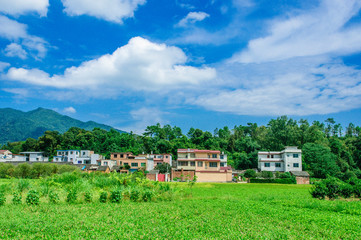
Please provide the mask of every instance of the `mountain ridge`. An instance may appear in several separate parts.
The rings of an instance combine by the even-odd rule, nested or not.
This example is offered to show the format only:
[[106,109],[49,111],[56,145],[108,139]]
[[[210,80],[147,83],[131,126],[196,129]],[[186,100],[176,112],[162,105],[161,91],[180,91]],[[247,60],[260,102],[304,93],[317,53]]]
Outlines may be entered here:
[[91,121],[84,122],[68,116],[59,113],[53,110],[40,107],[27,112],[11,108],[0,108],[0,144],[4,144],[8,142],[23,141],[29,138],[37,138],[43,135],[45,131],[49,130],[54,131],[58,131],[62,133],[66,132],[70,127],[78,127],[87,130],[92,130],[97,127],[108,131],[111,129],[121,132],[126,132],[107,125]]

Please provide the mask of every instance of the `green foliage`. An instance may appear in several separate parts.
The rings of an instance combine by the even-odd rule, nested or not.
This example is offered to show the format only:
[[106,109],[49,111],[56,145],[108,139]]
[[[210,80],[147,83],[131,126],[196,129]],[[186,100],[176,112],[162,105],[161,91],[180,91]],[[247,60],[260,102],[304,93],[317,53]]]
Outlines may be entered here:
[[108,198],[108,193],[104,191],[100,193],[99,201],[102,203],[106,203]]
[[260,172],[259,176],[263,178],[273,178],[273,173],[269,171],[263,171],[261,172]]
[[27,194],[26,199],[26,203],[29,205],[39,205],[39,193],[35,190],[30,190]]
[[155,170],[159,170],[159,173],[170,173],[171,167],[168,163],[161,163],[163,164],[159,164],[154,167]]
[[113,192],[112,190],[110,197],[110,201],[114,203],[119,203],[121,201],[122,195],[122,191],[120,190],[114,190]]
[[247,169],[244,174],[244,177],[248,178],[252,178],[256,177],[256,171],[252,169]]
[[53,191],[51,191],[48,196],[49,198],[49,202],[55,204],[56,204],[60,201],[59,194],[57,192]]
[[70,189],[68,192],[66,200],[69,203],[75,203],[78,197],[78,193],[76,189]]
[[0,192],[0,206],[3,206],[5,204],[6,200],[5,194],[2,192]]
[[327,177],[329,178],[316,182],[311,190],[311,195],[315,198],[321,199],[325,199],[326,196],[330,199],[335,199],[339,197],[350,198],[355,192],[355,196],[358,197],[357,191],[354,190],[358,187],[356,187],[358,183],[359,183],[357,179],[356,182],[351,180],[347,183],[333,177]]
[[21,193],[25,190],[29,189],[30,185],[30,181],[25,179],[19,179],[17,182],[17,187],[16,185],[17,190]]
[[93,196],[91,192],[88,191],[84,193],[84,201],[88,203],[92,202],[93,198]]
[[20,191],[20,193],[18,192],[14,192],[13,194],[12,203],[16,205],[19,204],[21,204],[22,196]]
[[130,195],[130,200],[134,202],[138,201],[140,194],[140,193],[139,189],[135,188],[133,188],[132,190],[131,188]]
[[259,178],[251,178],[250,181],[250,183],[269,183],[286,184],[296,184],[296,182],[295,178],[283,178],[279,179],[263,178],[265,179]]

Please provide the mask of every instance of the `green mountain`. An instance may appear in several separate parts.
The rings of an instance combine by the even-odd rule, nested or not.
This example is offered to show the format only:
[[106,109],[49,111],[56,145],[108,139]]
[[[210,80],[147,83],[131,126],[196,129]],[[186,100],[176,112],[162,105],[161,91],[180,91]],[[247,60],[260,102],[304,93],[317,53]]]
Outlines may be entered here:
[[[46,130],[58,131],[62,133],[66,132],[70,127],[78,127],[87,130],[92,130],[95,128],[99,128],[107,130],[113,129],[112,127],[102,124],[97,123],[92,121],[84,122],[75,119],[68,116],[62,115],[52,110],[40,108],[28,112],[24,112],[9,108],[0,108],[0,144],[5,144],[3,143],[25,140],[30,137],[36,139],[44,134]],[[120,130],[114,129],[120,132],[125,132]]]

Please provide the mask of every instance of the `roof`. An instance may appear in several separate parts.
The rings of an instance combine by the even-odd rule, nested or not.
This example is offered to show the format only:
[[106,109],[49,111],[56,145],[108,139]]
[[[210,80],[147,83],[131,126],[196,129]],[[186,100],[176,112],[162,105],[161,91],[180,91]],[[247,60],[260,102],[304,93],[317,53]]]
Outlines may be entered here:
[[220,167],[220,170],[232,170],[232,167],[228,166],[226,167]]
[[308,172],[304,171],[290,171],[290,172],[293,176],[300,177],[308,177],[310,176]]
[[11,151],[7,150],[0,150],[0,153],[4,153],[8,151],[9,152],[11,153]]
[[218,150],[206,150],[190,149],[178,149],[177,152],[180,153],[194,153],[192,152],[197,153],[220,153],[220,151]]
[[45,152],[19,152],[22,154],[38,154],[39,153],[43,154]]

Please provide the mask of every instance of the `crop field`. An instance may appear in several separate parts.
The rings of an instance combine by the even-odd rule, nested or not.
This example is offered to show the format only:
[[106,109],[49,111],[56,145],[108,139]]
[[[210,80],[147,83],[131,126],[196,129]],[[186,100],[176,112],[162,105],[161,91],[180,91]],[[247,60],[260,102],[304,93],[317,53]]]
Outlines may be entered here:
[[[197,183],[191,188],[186,183],[172,183],[172,186],[186,193],[171,201],[140,202],[124,201],[117,203],[101,203],[97,201],[90,203],[67,203],[63,201],[57,204],[51,204],[42,199],[38,206],[30,206],[23,203],[19,205],[12,204],[8,198],[6,205],[0,207],[0,239],[7,239],[117,239],[263,239],[361,239],[361,200],[338,200],[330,201],[313,199],[309,193],[310,186],[265,184],[237,184]],[[1,180],[0,185],[4,183],[11,180]]]

